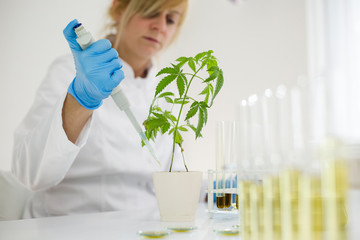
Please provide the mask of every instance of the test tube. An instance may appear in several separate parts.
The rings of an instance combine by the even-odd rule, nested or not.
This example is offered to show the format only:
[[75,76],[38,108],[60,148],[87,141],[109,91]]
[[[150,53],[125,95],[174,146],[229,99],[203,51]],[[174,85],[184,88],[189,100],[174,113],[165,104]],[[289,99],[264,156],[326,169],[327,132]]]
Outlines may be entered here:
[[359,176],[360,170],[360,146],[359,142],[353,142],[347,146],[348,158],[347,156],[348,170],[348,196],[347,209],[350,209],[347,213],[348,223],[348,239],[357,239],[360,235],[359,221],[360,211],[360,204],[359,206],[360,198],[360,174]]
[[310,145],[310,139],[309,128],[310,130],[309,97],[310,91],[306,87],[305,78],[299,76],[298,84],[291,89],[290,93],[291,97],[292,129],[293,143],[292,148],[294,152],[294,157],[297,162],[296,165],[300,172],[298,184],[299,206],[299,239],[318,240],[323,239],[323,230],[324,232],[323,221],[322,182],[321,177],[321,166],[319,157],[316,153],[315,145]]
[[[236,191],[235,184],[237,163],[236,159],[238,155],[238,146],[236,146],[238,143],[238,133],[239,123],[236,121],[222,121],[217,123],[217,170],[218,174],[217,185],[218,193],[217,198],[218,204],[218,208],[223,209],[231,209],[235,200],[235,195]],[[234,201],[233,198],[233,193],[234,195]]]
[[297,164],[293,149],[293,139],[291,105],[291,99],[287,87],[283,85],[279,85],[276,90],[276,95],[277,99],[280,129],[280,147],[283,161],[280,172],[280,191],[281,221],[282,239],[294,240],[298,239],[299,219],[298,215],[299,211],[299,198],[298,187],[300,172],[296,164]]
[[251,172],[251,176],[252,180],[249,187],[250,195],[250,206],[251,212],[250,216],[251,230],[251,239],[258,239],[262,238],[264,229],[263,224],[264,215],[263,204],[263,174],[266,169],[265,153],[264,138],[264,118],[262,108],[262,103],[257,95],[254,94],[249,97],[249,113],[250,133],[251,159],[254,164],[254,168]]
[[347,146],[337,139],[329,137],[324,145],[322,153],[323,171],[322,175],[324,204],[325,228],[326,233],[325,238],[331,240],[347,239],[347,210],[346,212],[347,205],[348,183],[348,171],[346,158],[347,158]]
[[243,172],[241,176],[239,178],[239,205],[240,223],[242,230],[242,239],[246,240],[250,240],[251,238],[251,216],[250,201],[250,185],[251,183],[247,174]]
[[241,154],[243,150],[243,146],[242,138],[243,130],[242,123],[238,120],[237,120],[233,122],[233,126],[232,153],[232,160],[233,164],[232,169],[232,176],[231,187],[233,195],[232,196],[232,206],[237,209],[239,209],[238,184],[237,186],[238,177],[239,161],[240,163]]
[[252,168],[258,170],[264,169],[265,165],[264,158],[264,140],[262,111],[260,103],[259,98],[256,94],[252,94],[254,95],[249,96],[248,102],[249,116],[249,127],[250,135],[249,133],[250,143],[250,147],[251,161],[253,165]]
[[226,149],[225,142],[225,123],[224,121],[220,121],[216,123],[216,204],[218,209],[223,209],[225,206],[225,196],[224,192],[225,188],[225,175],[224,171],[225,157],[224,159]]
[[234,163],[234,156],[235,148],[234,144],[235,136],[235,122],[233,121],[226,121],[222,123],[224,124],[224,126],[223,130],[224,146],[225,150],[224,155],[224,170],[225,188],[224,192],[225,202],[225,208],[229,209],[232,205],[232,188],[233,174],[233,170],[237,167]]
[[279,127],[277,111],[276,99],[272,90],[270,89],[266,89],[262,98],[263,113],[264,119],[264,129],[265,151],[266,155],[265,157],[267,169],[266,175],[264,177],[263,181],[264,193],[263,191],[264,199],[264,236],[269,240],[277,240],[281,239],[281,220],[280,197],[280,193],[279,178],[278,174],[281,161],[279,142]]
[[299,224],[300,222],[299,233],[300,239],[315,240],[322,240],[323,238],[324,225],[323,212],[322,184],[320,171],[317,169],[308,169],[300,176],[299,183],[299,207],[301,210],[299,213]]
[[280,126],[278,118],[278,112],[276,100],[274,93],[271,89],[266,89],[262,97],[263,124],[264,130],[264,144],[266,167],[268,169],[272,172],[276,172],[279,168],[281,163],[280,148],[280,140],[279,138]]
[[238,136],[238,142],[239,140],[238,147],[239,151],[237,151],[238,156],[237,158],[238,162],[237,164],[240,171],[239,173],[241,176],[241,172],[252,168],[250,158],[250,153],[249,120],[249,110],[248,101],[246,100],[242,100],[238,107],[239,111],[238,119],[239,125],[239,131],[237,132]]
[[249,122],[249,108],[247,100],[242,100],[239,106],[239,113],[240,135],[239,139],[240,143],[240,148],[238,162],[238,181],[239,215],[241,229],[241,233],[242,239],[247,240],[251,239],[250,216],[251,211],[250,208],[250,191],[249,193],[250,184],[249,171],[252,167],[252,163],[250,159],[250,151]]

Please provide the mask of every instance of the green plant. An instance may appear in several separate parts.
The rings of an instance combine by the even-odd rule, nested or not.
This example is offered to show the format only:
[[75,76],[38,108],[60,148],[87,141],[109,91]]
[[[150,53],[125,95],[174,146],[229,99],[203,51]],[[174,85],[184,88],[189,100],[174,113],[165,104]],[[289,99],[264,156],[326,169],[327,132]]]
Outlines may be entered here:
[[[213,104],[213,102],[223,85],[223,72],[218,66],[218,62],[213,54],[213,50],[198,53],[195,57],[181,57],[176,60],[177,64],[171,64],[171,67],[164,67],[156,76],[165,75],[157,85],[153,101],[150,107],[148,117],[144,122],[146,137],[154,141],[158,133],[164,134],[168,132],[168,134],[173,136],[172,156],[169,171],[171,172],[174,157],[175,145],[179,146],[181,150],[184,165],[187,172],[188,170],[186,165],[182,147],[183,139],[181,132],[185,132],[189,130],[193,130],[195,134],[195,139],[202,137],[201,132],[208,119],[208,110]],[[189,96],[189,89],[195,79],[201,80],[201,84],[205,86],[197,97],[201,96],[201,100]],[[177,92],[163,91],[170,83],[176,83],[177,88]],[[164,100],[171,106],[171,110],[162,109],[159,104],[160,99]],[[179,105],[180,109],[176,116],[173,115],[173,110],[175,105]],[[181,117],[185,105],[191,105],[188,109],[185,117]],[[190,122],[197,114],[198,118],[196,127]],[[189,69],[189,73],[184,71]],[[207,77],[202,77],[203,74]]]

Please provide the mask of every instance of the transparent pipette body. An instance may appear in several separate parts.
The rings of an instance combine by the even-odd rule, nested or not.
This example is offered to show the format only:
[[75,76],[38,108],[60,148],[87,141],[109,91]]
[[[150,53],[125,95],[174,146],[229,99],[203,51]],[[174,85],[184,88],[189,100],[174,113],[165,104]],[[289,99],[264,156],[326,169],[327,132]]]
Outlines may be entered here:
[[[111,95],[114,101],[119,108],[121,110],[125,112],[128,118],[132,124],[142,140],[145,144],[152,156],[161,167],[161,164],[156,155],[154,150],[150,144],[130,108],[130,104],[119,83],[119,85],[113,89]],[[95,41],[91,34],[85,29],[81,23],[73,28],[78,38],[76,39],[78,43],[83,50],[87,48]]]

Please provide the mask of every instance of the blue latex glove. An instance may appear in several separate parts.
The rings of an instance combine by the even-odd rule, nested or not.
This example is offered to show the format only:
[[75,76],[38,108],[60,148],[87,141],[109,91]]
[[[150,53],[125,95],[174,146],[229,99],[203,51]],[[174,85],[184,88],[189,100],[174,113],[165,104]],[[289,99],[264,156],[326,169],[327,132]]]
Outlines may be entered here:
[[63,33],[68,42],[74,58],[76,72],[76,76],[68,88],[68,92],[84,107],[92,110],[97,108],[102,105],[102,100],[108,97],[112,91],[124,78],[124,74],[121,69],[122,65],[121,61],[118,57],[117,51],[111,47],[110,41],[103,39],[95,42],[85,50],[82,50],[80,46],[76,41],[77,36],[72,28],[79,23],[76,19],[68,24]]

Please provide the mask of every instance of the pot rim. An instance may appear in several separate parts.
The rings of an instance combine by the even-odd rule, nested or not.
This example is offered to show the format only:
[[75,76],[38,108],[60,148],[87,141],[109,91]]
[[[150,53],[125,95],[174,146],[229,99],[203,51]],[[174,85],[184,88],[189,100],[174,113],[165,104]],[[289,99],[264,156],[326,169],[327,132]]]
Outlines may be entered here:
[[153,174],[157,173],[158,174],[170,174],[175,173],[173,174],[178,173],[204,173],[201,171],[170,171],[172,172],[166,171],[157,171],[153,172]]

